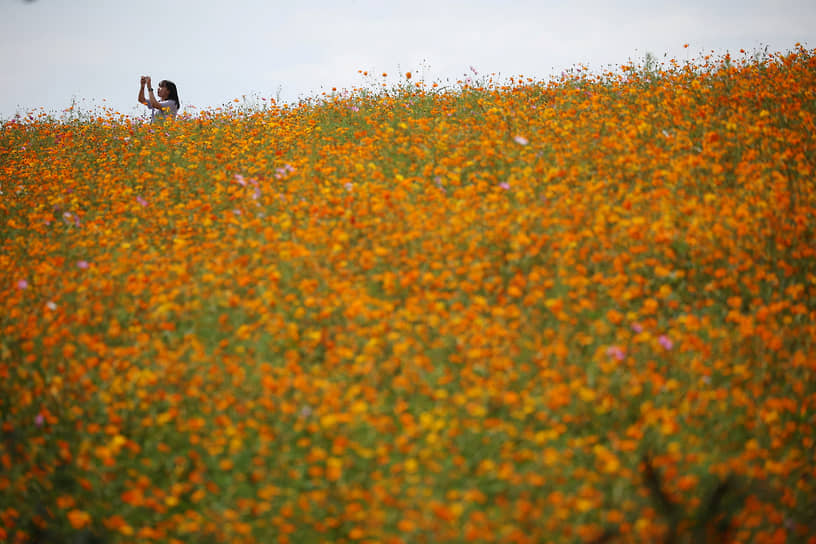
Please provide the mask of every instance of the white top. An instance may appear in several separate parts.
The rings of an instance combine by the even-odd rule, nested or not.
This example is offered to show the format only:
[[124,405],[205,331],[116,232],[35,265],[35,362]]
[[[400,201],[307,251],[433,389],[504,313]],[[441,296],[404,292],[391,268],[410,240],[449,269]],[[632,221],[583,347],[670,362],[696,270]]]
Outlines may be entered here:
[[148,97],[147,102],[147,106],[151,112],[151,119],[154,123],[158,119],[160,120],[169,117],[174,117],[178,111],[178,107],[175,101],[170,99],[158,102],[162,109],[152,107],[150,100]]

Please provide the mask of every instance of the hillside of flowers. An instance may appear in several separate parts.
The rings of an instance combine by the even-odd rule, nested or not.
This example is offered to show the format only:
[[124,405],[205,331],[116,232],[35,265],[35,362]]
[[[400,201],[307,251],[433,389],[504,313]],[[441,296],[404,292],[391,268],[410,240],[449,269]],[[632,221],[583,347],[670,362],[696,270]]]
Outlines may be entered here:
[[631,63],[600,74],[578,68],[546,81],[480,76],[448,86],[417,81],[409,72],[392,85],[251,108],[225,107],[154,125],[111,112],[58,119],[42,113],[0,123],[0,542],[144,543],[751,542],[816,542],[816,81],[816,51],[798,47],[785,53],[704,57],[694,62]]

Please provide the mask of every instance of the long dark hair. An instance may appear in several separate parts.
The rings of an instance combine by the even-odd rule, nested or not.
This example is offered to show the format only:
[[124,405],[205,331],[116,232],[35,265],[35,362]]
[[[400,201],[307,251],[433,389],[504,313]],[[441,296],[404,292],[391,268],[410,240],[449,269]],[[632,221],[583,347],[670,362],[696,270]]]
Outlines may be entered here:
[[176,85],[172,81],[166,80],[162,80],[158,85],[163,86],[168,89],[170,93],[168,98],[175,101],[177,105],[177,108],[180,108],[180,101],[179,99]]

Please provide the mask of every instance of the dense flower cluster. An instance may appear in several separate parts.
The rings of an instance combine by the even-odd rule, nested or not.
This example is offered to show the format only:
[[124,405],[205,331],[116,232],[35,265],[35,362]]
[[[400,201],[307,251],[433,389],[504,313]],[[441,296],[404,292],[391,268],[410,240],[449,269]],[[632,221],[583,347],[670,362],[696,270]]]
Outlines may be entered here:
[[816,52],[800,48],[790,53],[642,67],[630,65],[603,75],[577,70],[550,81],[467,82],[451,90],[414,80],[378,93],[357,92],[248,111],[218,110],[156,126],[114,116],[59,122],[44,116],[5,122],[0,131],[0,541],[145,542],[503,542],[590,541],[605,535],[625,541],[651,541],[693,528],[693,518],[666,519],[643,479],[645,454],[681,511],[696,512],[708,490],[731,475],[735,483],[712,518],[731,541],[802,542],[812,531],[816,482]]

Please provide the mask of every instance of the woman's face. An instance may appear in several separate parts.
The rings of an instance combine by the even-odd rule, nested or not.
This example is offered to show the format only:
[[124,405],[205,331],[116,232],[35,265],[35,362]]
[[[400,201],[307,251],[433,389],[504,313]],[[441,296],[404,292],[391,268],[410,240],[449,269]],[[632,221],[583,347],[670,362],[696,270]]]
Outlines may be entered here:
[[169,97],[170,92],[168,88],[162,84],[160,83],[157,90],[157,93],[160,99],[165,100]]

